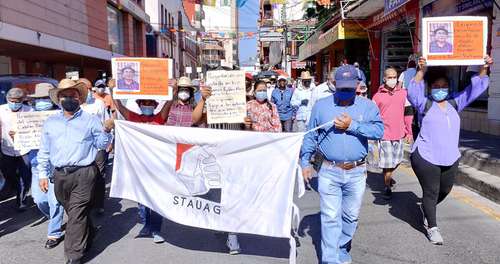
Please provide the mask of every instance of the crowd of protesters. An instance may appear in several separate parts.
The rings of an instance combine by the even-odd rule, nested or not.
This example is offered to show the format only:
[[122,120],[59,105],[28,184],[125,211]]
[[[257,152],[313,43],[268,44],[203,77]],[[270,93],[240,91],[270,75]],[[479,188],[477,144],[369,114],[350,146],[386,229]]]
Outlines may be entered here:
[[[109,154],[113,151],[113,131],[115,118],[134,122],[159,125],[221,129],[246,130],[261,132],[301,132],[305,134],[300,159],[304,179],[307,183],[317,171],[321,210],[322,258],[323,263],[351,263],[350,247],[357,225],[367,178],[367,155],[373,155],[373,142],[378,143],[379,159],[378,167],[383,170],[384,195],[390,200],[396,182],[393,178],[394,172],[402,162],[404,144],[412,144],[411,165],[421,185],[423,194],[421,207],[429,241],[434,244],[444,244],[436,220],[436,207],[450,193],[457,171],[460,155],[458,148],[460,121],[458,113],[485,91],[489,85],[488,66],[494,62],[487,56],[483,68],[471,78],[471,84],[462,92],[454,93],[444,69],[435,67],[427,69],[424,59],[409,61],[407,69],[398,77],[397,69],[387,68],[384,73],[383,83],[369,100],[367,78],[358,63],[342,65],[329,71],[326,82],[316,85],[310,72],[304,70],[295,82],[284,76],[262,79],[246,74],[247,117],[239,124],[207,124],[206,100],[212,95],[211,88],[185,77],[168,82],[174,92],[173,100],[165,102],[142,99],[127,103],[113,99],[114,80],[98,80],[93,84],[86,79],[72,80],[63,78],[56,88],[47,83],[37,84],[34,94],[27,95],[23,88],[11,88],[6,95],[7,104],[0,106],[1,142],[1,173],[16,194],[16,206],[19,211],[27,210],[29,193],[41,213],[49,220],[45,248],[55,248],[63,239],[67,263],[79,263],[91,245],[96,231],[89,216],[92,210],[99,214],[105,213],[105,181]],[[12,126],[12,113],[56,110],[60,110],[45,121],[39,150],[19,149],[14,148],[15,130]],[[162,215],[138,203],[139,221],[143,226],[138,237],[151,237],[154,244],[166,241],[161,234]],[[229,254],[237,254],[241,251],[236,233],[231,233],[226,236]],[[418,134],[413,134],[413,109],[417,112]],[[63,232],[64,210],[67,216],[67,226]],[[133,102],[137,110],[130,109]]]

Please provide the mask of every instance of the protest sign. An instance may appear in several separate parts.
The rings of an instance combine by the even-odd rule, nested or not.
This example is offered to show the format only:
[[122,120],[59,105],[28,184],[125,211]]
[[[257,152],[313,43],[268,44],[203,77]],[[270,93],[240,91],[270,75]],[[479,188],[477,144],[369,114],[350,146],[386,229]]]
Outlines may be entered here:
[[422,23],[422,50],[423,56],[427,61],[427,65],[431,66],[446,65],[480,65],[484,64],[484,58],[486,55],[486,48],[488,36],[488,22],[487,17],[460,16],[454,17],[435,17],[423,18]]
[[246,108],[245,71],[209,71],[207,74],[207,85],[211,87],[212,91],[212,94],[207,101],[207,121],[209,124],[218,123],[243,123],[247,113]]
[[76,81],[79,79],[79,72],[77,71],[72,71],[70,72],[66,72],[66,78],[69,79]]
[[113,90],[115,99],[143,99],[166,100],[172,100],[172,88],[168,86],[169,79],[172,74],[172,59],[154,58],[146,58],[125,57],[121,58],[112,58],[112,68],[113,76],[116,80],[116,88]]
[[[245,233],[284,238],[290,237],[294,186],[298,169],[299,154],[304,134],[300,133],[259,133],[244,131],[218,130],[168,126],[157,126],[116,120],[116,137],[114,165],[110,196],[139,202],[175,222],[190,226],[227,232]],[[262,158],[264,152],[266,157]]]
[[14,137],[14,147],[16,150],[39,149],[40,145],[42,131],[43,125],[47,118],[54,114],[58,113],[60,111],[38,111],[36,112],[19,112],[14,115],[12,127],[16,129],[16,133]]

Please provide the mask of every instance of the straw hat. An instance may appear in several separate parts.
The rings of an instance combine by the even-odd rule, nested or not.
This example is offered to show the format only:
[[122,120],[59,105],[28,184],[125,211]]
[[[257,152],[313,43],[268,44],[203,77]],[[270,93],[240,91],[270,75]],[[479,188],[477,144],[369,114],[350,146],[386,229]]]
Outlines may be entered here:
[[55,88],[52,84],[48,83],[40,83],[35,86],[35,93],[30,95],[28,95],[28,97],[33,98],[40,98],[49,97],[49,92],[50,90]]
[[188,77],[182,76],[184,77],[180,77],[177,85],[180,89],[182,87],[190,88],[194,88],[193,84],[192,83],[190,78]]
[[304,80],[308,80],[312,79],[311,75],[310,75],[309,71],[303,71],[301,74],[301,79]]
[[75,89],[79,91],[80,95],[80,103],[84,103],[86,101],[88,90],[85,84],[81,82],[77,82],[70,79],[62,79],[59,83],[57,88],[51,89],[49,93],[50,98],[54,104],[58,105],[59,103],[58,96],[59,92],[69,89]]

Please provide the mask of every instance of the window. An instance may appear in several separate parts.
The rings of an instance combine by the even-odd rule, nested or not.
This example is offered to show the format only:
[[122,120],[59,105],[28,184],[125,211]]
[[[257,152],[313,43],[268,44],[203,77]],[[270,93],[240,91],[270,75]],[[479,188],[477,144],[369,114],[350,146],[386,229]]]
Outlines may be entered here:
[[108,43],[112,52],[117,53],[123,53],[123,45],[122,20],[122,16],[121,12],[108,4],[107,9],[108,31]]
[[136,19],[133,19],[134,31],[133,35],[134,45],[134,55],[137,56],[142,56],[143,54],[142,47],[143,49],[143,45],[142,43],[144,35],[143,37],[143,35],[141,22]]
[[161,19],[160,25],[159,27],[161,32],[164,28],[165,19],[164,12],[164,7],[165,6],[161,5]]
[[[163,23],[163,27],[165,30],[169,30],[168,26],[165,24],[169,23],[166,21],[164,25]],[[165,8],[164,13],[165,19],[167,19],[168,10],[166,9]]]

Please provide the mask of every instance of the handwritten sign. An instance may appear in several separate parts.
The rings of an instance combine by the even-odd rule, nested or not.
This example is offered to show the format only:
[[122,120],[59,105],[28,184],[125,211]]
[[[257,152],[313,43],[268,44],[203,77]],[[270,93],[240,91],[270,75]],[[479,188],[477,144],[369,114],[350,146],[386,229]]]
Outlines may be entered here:
[[54,114],[58,113],[60,111],[40,111],[36,112],[20,112],[15,114],[13,120],[13,126],[16,130],[16,134],[14,136],[14,147],[16,150],[39,149],[41,142],[41,137],[43,125],[47,118]]
[[169,79],[172,74],[172,59],[153,58],[119,57],[121,58],[112,58],[112,67],[113,77],[116,81],[116,86],[113,91],[115,99],[142,99],[165,100],[172,100],[172,88],[168,86]]
[[488,22],[487,17],[457,16],[455,17],[435,17],[423,18],[422,23],[422,32],[423,36],[422,40],[422,51],[423,57],[427,59],[427,64],[431,66],[446,65],[480,65],[484,64],[484,58],[486,55],[486,48],[488,36]]
[[245,71],[209,71],[207,74],[207,85],[212,88],[212,94],[207,101],[207,121],[209,124],[218,123],[243,123],[244,119],[246,116],[246,101],[245,78]]

